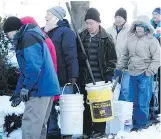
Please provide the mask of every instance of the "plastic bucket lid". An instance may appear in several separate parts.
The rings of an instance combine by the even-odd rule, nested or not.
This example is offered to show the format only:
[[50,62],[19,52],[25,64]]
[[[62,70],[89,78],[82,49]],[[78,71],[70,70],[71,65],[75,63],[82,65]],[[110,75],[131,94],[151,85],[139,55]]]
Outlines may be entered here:
[[99,86],[105,85],[105,81],[100,81],[95,83],[97,84],[95,85],[92,83],[86,84],[86,87]]
[[76,111],[74,112],[79,111],[84,111],[84,106],[80,107],[82,106],[76,107],[70,107],[60,106],[60,111],[67,111],[65,112]]

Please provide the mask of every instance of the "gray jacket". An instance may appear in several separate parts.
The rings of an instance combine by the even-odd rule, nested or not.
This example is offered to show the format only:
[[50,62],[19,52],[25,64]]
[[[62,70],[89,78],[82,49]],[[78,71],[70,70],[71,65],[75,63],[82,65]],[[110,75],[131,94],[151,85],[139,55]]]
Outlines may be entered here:
[[[158,41],[157,40],[153,35],[154,32],[149,20],[147,16],[139,16],[136,20],[132,25],[130,30],[128,34],[127,41],[120,60],[119,60],[117,65],[117,69],[122,69],[128,67],[130,75],[135,76],[139,75],[145,72],[150,72],[152,76],[153,75],[156,74],[158,69],[160,65],[160,46]],[[149,30],[149,32],[142,37],[138,37],[136,33],[136,24],[143,24],[147,26]]]

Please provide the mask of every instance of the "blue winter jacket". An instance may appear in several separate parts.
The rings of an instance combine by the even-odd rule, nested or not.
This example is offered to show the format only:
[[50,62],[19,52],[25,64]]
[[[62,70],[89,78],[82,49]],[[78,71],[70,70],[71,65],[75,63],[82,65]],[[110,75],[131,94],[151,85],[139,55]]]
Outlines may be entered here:
[[37,26],[32,24],[28,24],[28,25],[23,26],[19,31],[14,37],[14,42],[16,53],[17,60],[21,71],[20,75],[15,92],[16,93],[20,93],[20,91],[22,87],[28,89],[30,92],[30,96],[36,97],[47,96],[53,96],[58,95],[60,94],[60,90],[57,76],[53,66],[52,60],[47,46],[44,40],[45,38],[41,31]]
[[50,37],[54,44],[56,49],[57,58],[58,72],[58,77],[60,85],[60,86],[64,86],[69,80],[71,78],[77,78],[79,73],[79,69],[77,55],[76,34],[75,36],[74,32],[69,28],[69,24],[67,20],[62,20],[58,21],[58,27],[48,32],[49,37]]
[[161,32],[161,21],[157,24],[156,25],[153,19],[150,21],[152,26],[153,26],[155,30],[155,35],[154,33],[155,38],[157,38],[160,42]]

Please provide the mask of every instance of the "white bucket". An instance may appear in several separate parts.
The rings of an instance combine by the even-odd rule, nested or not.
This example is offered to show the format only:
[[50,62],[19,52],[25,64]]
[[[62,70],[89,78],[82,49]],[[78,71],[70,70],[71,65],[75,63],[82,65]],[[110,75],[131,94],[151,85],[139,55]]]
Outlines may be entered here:
[[3,127],[4,123],[5,115],[4,111],[0,111],[0,139],[4,138],[3,137]]
[[82,105],[82,107],[84,102],[83,99],[83,95],[77,94],[67,94],[65,95],[61,95],[60,98],[59,104],[62,105],[71,105],[75,104],[75,106],[79,106]]
[[84,106],[83,95],[81,95],[79,89],[77,85],[75,84],[78,90],[78,93],[80,94],[63,94],[65,87],[69,84],[66,84],[63,89],[62,94],[60,97],[60,118],[61,134],[64,135],[82,135],[83,133],[83,116]]
[[132,122],[133,108],[133,103],[131,102],[119,101],[115,101],[114,104],[114,120],[113,120],[109,122],[107,122],[106,127],[106,134],[116,134],[120,131],[129,131],[131,130],[133,126]]

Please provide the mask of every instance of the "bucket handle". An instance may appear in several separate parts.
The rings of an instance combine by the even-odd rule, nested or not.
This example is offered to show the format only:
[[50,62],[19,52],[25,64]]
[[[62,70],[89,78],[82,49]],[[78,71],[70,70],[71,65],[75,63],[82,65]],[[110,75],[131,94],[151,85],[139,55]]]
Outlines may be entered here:
[[[66,83],[64,87],[63,86],[62,95],[64,95],[64,91],[66,87],[67,86],[72,84],[70,83]],[[75,82],[74,84],[76,87],[79,94],[80,94],[80,91],[78,86]]]

